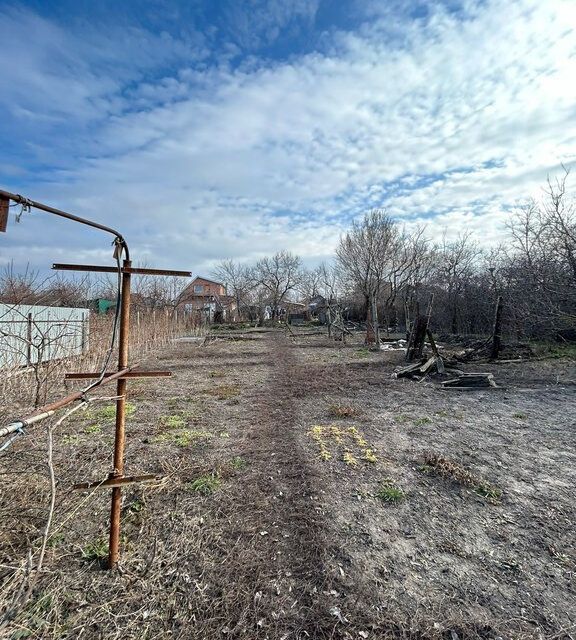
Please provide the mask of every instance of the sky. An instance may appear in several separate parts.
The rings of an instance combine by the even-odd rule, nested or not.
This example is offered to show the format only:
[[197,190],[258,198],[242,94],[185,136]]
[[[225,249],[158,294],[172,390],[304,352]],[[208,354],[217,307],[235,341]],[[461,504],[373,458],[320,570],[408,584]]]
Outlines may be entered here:
[[[285,248],[299,254],[309,266],[331,257],[340,236],[352,222],[374,207],[383,208],[409,228],[424,223],[431,238],[471,231],[487,246],[505,240],[504,226],[513,208],[541,193],[547,177],[576,162],[576,0],[123,0],[31,0],[19,2],[0,0],[0,187],[112,226],[124,233],[136,263],[208,274],[219,261],[230,258],[250,262]],[[47,270],[53,262],[112,263],[109,237],[40,212],[24,213],[17,225],[13,206],[7,234],[0,234],[0,263]]]

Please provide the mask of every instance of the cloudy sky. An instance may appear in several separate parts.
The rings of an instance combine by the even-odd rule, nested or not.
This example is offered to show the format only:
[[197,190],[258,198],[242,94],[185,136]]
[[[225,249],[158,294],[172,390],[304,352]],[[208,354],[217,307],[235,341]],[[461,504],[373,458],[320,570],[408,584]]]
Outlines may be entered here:
[[[128,239],[135,261],[204,273],[223,257],[249,260],[286,248],[301,254],[310,265],[330,256],[341,232],[356,217],[373,207],[383,207],[408,225],[426,221],[431,237],[472,228],[483,242],[498,242],[509,210],[542,188],[547,175],[576,160],[576,0],[129,0],[31,0],[20,2],[0,0],[0,187],[118,227]],[[8,233],[0,235],[0,261],[46,268],[54,261],[111,261],[109,238],[41,213],[31,213],[15,224],[12,214]]]

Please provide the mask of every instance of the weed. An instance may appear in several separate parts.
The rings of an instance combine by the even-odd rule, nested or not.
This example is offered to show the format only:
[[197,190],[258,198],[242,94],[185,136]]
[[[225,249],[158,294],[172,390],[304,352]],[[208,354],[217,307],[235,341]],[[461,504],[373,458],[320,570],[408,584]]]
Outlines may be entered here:
[[485,480],[475,475],[461,465],[457,463],[432,452],[426,452],[424,455],[424,464],[419,467],[421,471],[430,475],[438,475],[442,477],[449,478],[461,485],[468,487],[480,495],[494,501],[500,500],[502,496],[502,490],[496,486],[492,485]]
[[357,410],[354,407],[340,404],[334,404],[329,406],[328,411],[331,416],[339,418],[345,418],[352,417],[357,414]]
[[209,377],[212,378],[221,378],[225,377],[226,373],[224,371],[220,370],[214,370],[209,372]]
[[423,425],[432,423],[432,420],[428,417],[423,417],[415,420],[414,423],[417,426],[421,426]]
[[412,419],[410,415],[404,414],[399,414],[399,415],[395,417],[395,421],[401,424],[405,423],[411,420]]
[[161,425],[170,429],[180,429],[186,427],[186,421],[182,415],[170,415],[166,416],[162,416],[160,419],[160,423]]
[[[114,420],[116,415],[116,404],[110,404],[95,410],[87,412],[90,419],[106,421]],[[127,402],[125,406],[125,414],[127,418],[134,414],[136,407],[133,403]]]
[[48,543],[47,543],[49,547],[56,547],[58,546],[65,541],[65,537],[64,533],[59,532],[61,533],[56,533],[49,537],[48,539]]
[[228,432],[224,431],[221,432],[217,435],[222,438],[230,438],[230,434]]
[[404,499],[405,495],[403,491],[397,486],[393,482],[390,478],[386,478],[381,483],[375,495],[378,498],[384,502],[391,503],[395,503]]
[[377,462],[377,458],[372,449],[368,448],[364,450],[363,459],[371,463],[375,463]]
[[206,475],[200,476],[193,481],[187,484],[188,490],[206,495],[210,495],[221,486],[221,481],[217,474],[212,473]]
[[530,346],[534,354],[533,355],[554,358],[565,358],[576,359],[576,344],[572,343],[555,343],[541,341],[543,342],[534,342],[530,343]]
[[526,414],[519,412],[515,412],[512,417],[522,420],[526,420],[528,416]]
[[144,508],[144,502],[140,499],[136,498],[133,500],[127,505],[126,510],[130,513],[137,514],[135,513],[140,513]]
[[211,388],[205,391],[206,394],[214,396],[219,400],[226,400],[234,397],[240,395],[240,390],[238,385],[222,385],[215,387]]
[[212,436],[212,434],[208,432],[199,430],[182,430],[178,432],[171,431],[161,434],[151,441],[156,442],[171,443],[181,447],[185,447],[190,445],[205,444]]
[[343,461],[349,466],[357,466],[358,463],[356,458],[348,451],[345,451],[343,455]]
[[334,425],[323,426],[321,425],[315,425],[310,429],[309,433],[318,445],[320,460],[327,461],[332,459],[333,455],[328,446],[332,441],[337,447],[342,447],[344,450],[342,457],[343,462],[349,466],[358,466],[358,460],[350,448],[352,446],[363,461],[373,463],[377,461],[376,455],[357,427],[353,426],[345,428]]
[[235,456],[230,462],[230,464],[234,469],[239,470],[243,470],[247,468],[248,464],[248,462],[243,458],[239,456]]
[[369,356],[371,352],[370,351],[368,348],[362,348],[355,351],[359,358],[360,357],[364,358]]
[[108,557],[108,542],[104,539],[99,539],[88,543],[83,547],[81,549],[82,558],[88,562],[101,561]]
[[483,480],[480,480],[477,485],[473,487],[476,492],[480,495],[489,499],[496,501],[500,500],[502,496],[502,491],[499,487],[494,486]]
[[102,430],[100,425],[94,424],[96,425],[91,425],[86,427],[84,430],[85,433],[90,434],[97,434],[101,433]]

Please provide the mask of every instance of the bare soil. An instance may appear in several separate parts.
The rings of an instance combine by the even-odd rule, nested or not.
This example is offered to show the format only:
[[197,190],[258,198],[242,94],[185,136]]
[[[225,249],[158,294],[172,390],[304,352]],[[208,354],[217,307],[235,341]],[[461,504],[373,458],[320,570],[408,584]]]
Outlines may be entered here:
[[[77,492],[70,488],[75,482],[103,479],[110,470],[114,415],[96,405],[65,423],[55,437],[55,459],[58,487],[55,521],[45,564],[26,601],[13,600],[26,580],[26,549],[35,548],[46,518],[48,497],[45,462],[45,431],[42,427],[20,439],[0,459],[0,604],[8,614],[0,635],[9,638],[234,638],[282,640],[312,638],[525,638],[570,639],[576,633],[574,484],[576,479],[574,363],[567,360],[464,366],[466,371],[492,371],[502,388],[467,392],[443,390],[435,383],[393,379],[390,374],[403,358],[402,351],[368,352],[357,334],[348,345],[330,342],[322,335],[301,330],[295,337],[276,331],[233,333],[204,345],[180,340],[145,365],[172,369],[173,378],[131,382],[126,474],[159,473],[165,479],[124,491],[123,519],[124,544],[120,572],[108,573],[100,566],[106,550],[109,491]],[[430,465],[433,458],[447,461],[441,468]]]

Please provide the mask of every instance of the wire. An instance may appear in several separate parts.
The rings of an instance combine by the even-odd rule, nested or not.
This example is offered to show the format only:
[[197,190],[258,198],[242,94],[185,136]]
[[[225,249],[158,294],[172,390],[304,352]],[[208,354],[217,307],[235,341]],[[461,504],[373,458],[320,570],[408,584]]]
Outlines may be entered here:
[[110,344],[101,370],[98,378],[93,382],[82,390],[83,395],[87,393],[93,388],[99,385],[105,377],[115,345],[118,329],[122,299],[122,277],[121,256],[126,247],[117,237],[114,242],[115,248],[114,257],[115,255],[117,266],[117,282],[116,305]]

